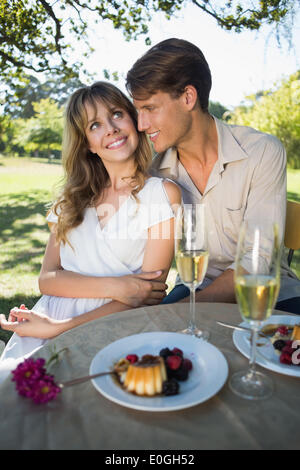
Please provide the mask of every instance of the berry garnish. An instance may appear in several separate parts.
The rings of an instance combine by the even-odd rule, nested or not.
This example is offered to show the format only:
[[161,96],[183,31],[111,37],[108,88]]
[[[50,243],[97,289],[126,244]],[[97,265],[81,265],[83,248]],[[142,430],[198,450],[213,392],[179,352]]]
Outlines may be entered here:
[[190,360],[186,358],[184,359],[183,360],[183,367],[188,371],[190,371],[193,367],[191,360]]
[[126,356],[126,359],[132,364],[138,361],[138,356],[135,354],[130,354]]
[[179,369],[182,363],[182,359],[180,356],[174,355],[172,356],[168,356],[166,360],[166,364],[169,369],[173,371]]
[[186,368],[183,367],[183,363],[181,366],[181,367],[176,370],[174,370],[171,372],[171,376],[177,380],[182,381],[183,381],[187,380],[189,372]]
[[173,348],[172,353],[175,355],[179,355],[177,356],[183,357],[183,351],[178,348],[174,347],[176,348]]
[[160,351],[159,355],[165,359],[169,356],[174,354],[172,352],[169,348],[164,348]]
[[277,332],[279,332],[279,334],[283,336],[287,336],[289,332],[288,327],[287,327],[283,325],[279,327],[278,326]]
[[286,352],[282,352],[280,356],[280,363],[286,364],[290,365],[292,362],[292,356],[288,353]]
[[163,382],[163,388],[162,393],[167,396],[174,395],[178,394],[179,390],[179,385],[177,381],[173,378],[170,379]]
[[284,340],[279,340],[281,339],[277,340],[273,343],[273,347],[278,350],[281,351],[286,345],[286,341]]

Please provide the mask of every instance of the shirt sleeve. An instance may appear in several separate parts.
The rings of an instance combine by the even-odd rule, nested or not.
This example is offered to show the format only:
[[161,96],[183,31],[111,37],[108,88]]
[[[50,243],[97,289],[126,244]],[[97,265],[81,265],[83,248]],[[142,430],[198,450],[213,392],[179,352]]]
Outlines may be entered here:
[[167,193],[164,186],[164,179],[157,179],[155,183],[149,191],[148,197],[147,220],[146,224],[148,228],[155,225],[170,219],[174,218],[174,213],[170,204]]
[[[266,227],[277,222],[279,230],[279,238],[283,240],[285,226],[286,206],[286,153],[284,148],[280,141],[275,137],[271,136],[265,136],[263,143],[264,147],[257,165],[254,171],[248,196],[246,209],[244,215],[244,220],[250,226],[257,226]],[[265,257],[259,261],[264,265],[267,264],[270,253],[271,239],[266,236],[265,243]],[[250,261],[246,256],[243,265],[246,270],[250,269]],[[234,269],[236,263],[232,263],[227,269]],[[252,241],[250,239],[246,242],[251,246]]]
[[58,217],[51,208],[47,214],[46,218],[47,222],[53,223],[57,223],[58,221]]

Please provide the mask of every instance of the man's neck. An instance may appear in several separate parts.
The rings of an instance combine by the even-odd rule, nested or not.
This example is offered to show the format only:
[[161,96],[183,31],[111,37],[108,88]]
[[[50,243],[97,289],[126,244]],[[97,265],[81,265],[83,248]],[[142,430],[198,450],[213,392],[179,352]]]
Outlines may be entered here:
[[216,126],[215,122],[212,116],[207,113],[202,113],[196,115],[190,132],[188,138],[177,147],[178,156],[182,164],[187,168],[196,166],[206,168],[212,166],[218,158],[218,142]]
[[213,117],[208,114],[201,113],[194,123],[191,135],[189,139],[177,148],[179,160],[185,168],[193,182],[200,192],[203,195],[210,175],[210,174],[218,158],[218,141],[216,125]]

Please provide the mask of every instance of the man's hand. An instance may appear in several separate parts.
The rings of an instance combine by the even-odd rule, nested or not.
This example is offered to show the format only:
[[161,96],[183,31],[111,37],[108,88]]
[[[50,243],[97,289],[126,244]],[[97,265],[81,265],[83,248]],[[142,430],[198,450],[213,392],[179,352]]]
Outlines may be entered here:
[[116,290],[114,298],[120,302],[128,305],[134,307],[145,305],[156,305],[160,303],[166,295],[166,290],[168,286],[164,282],[159,280],[162,274],[162,271],[143,273],[133,275],[129,275],[116,278],[119,286]]

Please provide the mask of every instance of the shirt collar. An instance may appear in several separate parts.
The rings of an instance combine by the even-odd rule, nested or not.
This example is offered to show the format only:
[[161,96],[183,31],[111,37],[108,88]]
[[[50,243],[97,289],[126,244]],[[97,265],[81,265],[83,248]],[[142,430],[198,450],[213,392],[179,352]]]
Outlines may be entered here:
[[[235,138],[231,130],[231,126],[230,126],[217,118],[213,116],[216,125],[218,140],[218,156],[220,172],[224,170],[224,165],[228,163],[248,158],[248,156]],[[160,161],[159,168],[161,170],[165,169],[169,169],[170,173],[177,178],[178,176],[178,166],[177,149],[174,147],[170,147],[165,153]]]

